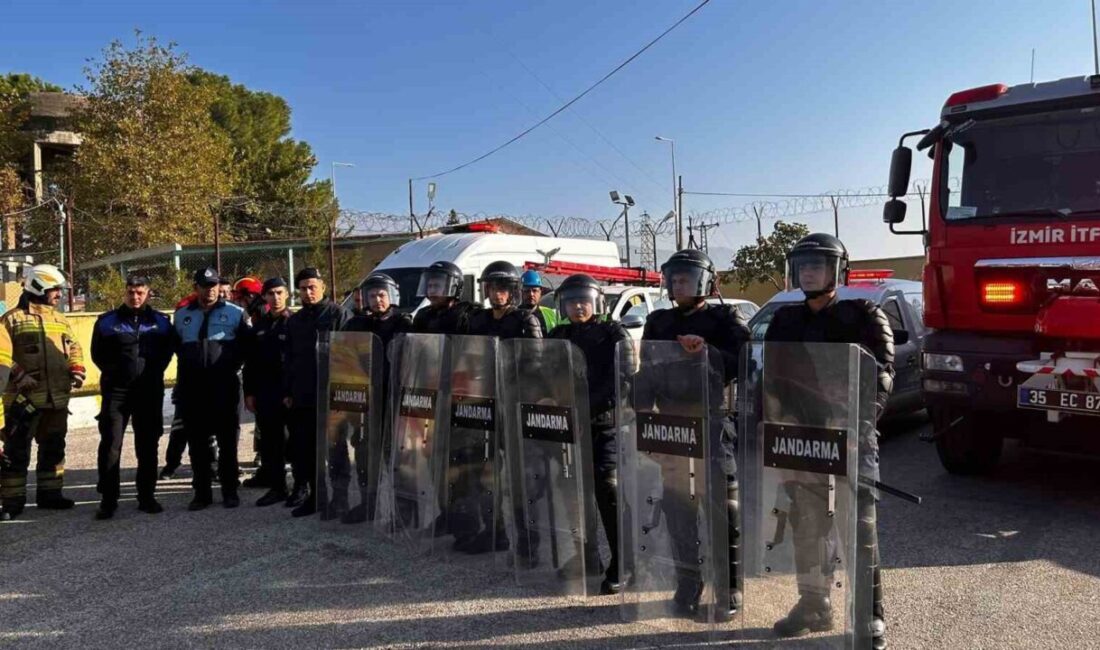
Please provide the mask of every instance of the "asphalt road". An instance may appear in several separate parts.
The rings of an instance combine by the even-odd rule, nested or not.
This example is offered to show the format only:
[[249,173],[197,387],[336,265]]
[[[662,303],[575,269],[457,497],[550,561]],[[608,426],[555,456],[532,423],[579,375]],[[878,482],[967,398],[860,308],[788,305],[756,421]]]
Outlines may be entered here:
[[[244,491],[245,503],[238,511],[214,507],[197,514],[184,510],[190,497],[185,478],[161,485],[160,496],[167,512],[152,517],[135,510],[132,484],[123,491],[130,496],[112,521],[95,522],[95,432],[85,430],[70,434],[67,484],[80,505],[72,512],[39,512],[32,508],[18,521],[0,523],[0,647],[440,647],[509,646],[568,648],[683,647],[713,643],[701,632],[676,633],[620,622],[615,597],[594,598],[585,603],[518,588],[509,573],[474,557],[446,563],[428,559],[406,545],[387,542],[359,527],[337,525],[324,528],[316,518],[293,521],[283,507],[252,508],[259,491]],[[891,427],[882,449],[884,480],[923,495],[922,507],[886,497],[879,510],[891,648],[1100,648],[1100,460],[1054,456],[1011,447],[996,474],[982,478],[949,477],[940,467],[932,447],[916,439],[924,423],[918,420]],[[125,481],[133,478],[132,447],[127,439]],[[251,458],[248,436],[242,442],[242,457]]]

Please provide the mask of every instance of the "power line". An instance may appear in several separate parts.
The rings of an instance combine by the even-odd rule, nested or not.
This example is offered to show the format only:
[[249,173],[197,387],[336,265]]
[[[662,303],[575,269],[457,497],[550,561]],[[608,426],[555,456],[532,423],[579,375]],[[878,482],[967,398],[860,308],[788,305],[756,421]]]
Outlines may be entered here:
[[538,122],[502,144],[476,158],[444,171],[411,179],[417,181],[436,178],[453,173],[483,160],[521,139],[564,111],[609,79],[658,42],[710,2],[710,0],[704,0],[675,23],[596,82],[572,99]]

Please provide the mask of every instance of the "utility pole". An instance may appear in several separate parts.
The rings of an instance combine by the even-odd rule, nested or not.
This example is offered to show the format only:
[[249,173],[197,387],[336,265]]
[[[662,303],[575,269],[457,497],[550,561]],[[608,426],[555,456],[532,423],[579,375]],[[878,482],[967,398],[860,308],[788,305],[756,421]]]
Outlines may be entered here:
[[758,242],[762,240],[761,210],[757,205],[753,204],[752,207],[756,220],[758,233]]
[[683,195],[684,193],[682,180],[682,176],[678,176],[678,190],[677,197],[676,214],[679,215],[680,223],[682,227],[683,203]]
[[839,224],[838,207],[839,203],[838,198],[834,196],[829,197],[832,206],[834,217],[834,235],[839,239]]
[[75,306],[75,264],[72,228],[73,201],[71,197],[67,197],[65,201],[68,209],[64,211],[64,220],[68,244],[67,255],[67,262],[69,279],[68,302],[68,311],[73,313]]
[[409,225],[411,234],[414,230],[415,217],[413,199],[413,182],[411,178],[408,181],[408,190],[409,212],[410,220]]
[[214,238],[214,252],[215,254],[214,265],[220,277],[221,272],[220,225],[220,217],[218,209],[215,209],[213,216]]

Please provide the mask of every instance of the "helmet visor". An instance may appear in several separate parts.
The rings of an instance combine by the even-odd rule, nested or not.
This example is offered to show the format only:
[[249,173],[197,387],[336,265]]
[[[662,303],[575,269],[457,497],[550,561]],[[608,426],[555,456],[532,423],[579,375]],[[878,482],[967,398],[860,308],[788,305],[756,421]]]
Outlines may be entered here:
[[396,286],[383,283],[360,286],[359,291],[359,302],[363,310],[382,314],[392,306],[400,305],[400,294]]
[[698,266],[689,264],[678,264],[674,265],[666,265],[662,272],[663,280],[670,300],[675,301],[709,296],[709,290],[714,278],[712,273],[708,270]]
[[582,322],[593,316],[604,314],[607,310],[602,293],[597,289],[590,287],[576,287],[574,288],[559,289],[557,295],[558,311],[561,316],[575,322]]
[[445,272],[436,270],[425,270],[421,275],[416,297],[436,298],[440,297],[457,298],[459,294],[459,279]]
[[836,288],[840,282],[840,260],[837,256],[817,254],[805,254],[789,256],[787,266],[787,285],[789,290],[799,289],[811,297],[826,293]]
[[481,290],[483,298],[487,300],[492,307],[503,307],[509,305],[520,305],[519,286],[519,282],[514,278],[490,278],[481,282]]

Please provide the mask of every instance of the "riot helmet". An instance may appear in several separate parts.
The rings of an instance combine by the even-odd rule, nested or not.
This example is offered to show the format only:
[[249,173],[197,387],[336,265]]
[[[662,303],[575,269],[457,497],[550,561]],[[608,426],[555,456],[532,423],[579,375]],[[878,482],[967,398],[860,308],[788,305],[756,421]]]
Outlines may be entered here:
[[701,251],[693,249],[684,249],[673,254],[661,267],[662,277],[669,300],[680,306],[687,306],[681,303],[694,304],[710,295],[714,295],[717,279],[717,274],[714,264],[706,254]]
[[[519,304],[520,275],[515,266],[507,261],[496,261],[486,266],[479,279],[483,298],[488,299],[491,307],[496,309],[503,308],[510,305],[515,306]],[[497,298],[494,294],[500,291],[508,291],[508,297],[506,302],[499,304]]]
[[391,307],[397,307],[400,302],[400,294],[398,285],[393,278],[384,273],[374,272],[369,275],[358,288],[360,303],[364,312],[383,313]]
[[788,253],[786,266],[787,286],[789,290],[799,289],[810,299],[827,294],[835,290],[838,286],[847,282],[849,267],[848,253],[844,245],[837,237],[824,233],[814,233],[804,237],[797,242]]
[[606,313],[606,300],[601,286],[590,276],[586,274],[575,274],[566,278],[558,287],[556,291],[558,310],[562,318],[575,322],[584,322],[593,317]]
[[450,262],[444,261],[439,261],[432,264],[422,272],[417,291],[417,297],[430,299],[435,298],[458,299],[462,293],[463,283],[462,273],[458,266]]

